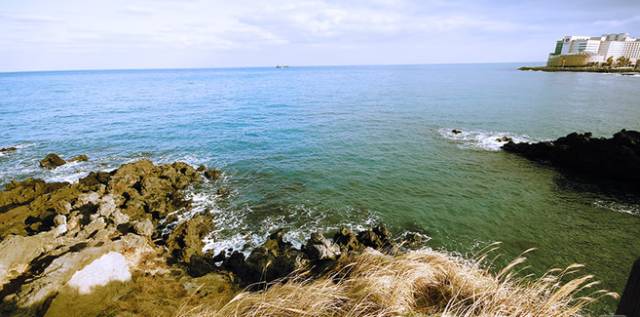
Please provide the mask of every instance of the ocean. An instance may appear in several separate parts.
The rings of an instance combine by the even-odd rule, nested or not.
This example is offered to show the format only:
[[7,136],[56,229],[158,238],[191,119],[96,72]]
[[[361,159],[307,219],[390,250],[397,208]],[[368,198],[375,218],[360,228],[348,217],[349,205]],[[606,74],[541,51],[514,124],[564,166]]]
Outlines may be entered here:
[[[244,249],[262,242],[270,231],[285,227],[290,240],[299,244],[314,230],[329,232],[341,226],[360,227],[383,222],[397,235],[410,231],[430,236],[429,246],[470,256],[492,242],[502,241],[496,265],[504,264],[529,248],[538,249],[529,255],[529,272],[540,274],[548,269],[581,262],[609,290],[621,292],[632,262],[640,255],[640,199],[501,151],[497,137],[508,136],[517,141],[536,141],[554,139],[574,131],[591,132],[596,136],[609,136],[623,128],[640,130],[640,77],[610,74],[522,72],[516,64],[472,64],[464,65],[432,65],[154,70],[124,70],[0,73],[0,147],[16,146],[18,151],[0,156],[0,184],[33,176],[50,181],[74,181],[93,170],[112,170],[121,164],[145,157],[159,163],[179,160],[223,169],[225,178],[220,183],[201,186],[190,191],[195,210],[209,210],[217,222],[206,247],[215,251],[227,248]],[[68,164],[52,171],[40,169],[37,161],[51,151],[66,157],[87,153],[91,161]],[[230,197],[220,197],[215,194],[220,185],[230,190]],[[598,310],[612,310],[615,304],[609,300]],[[463,133],[450,133],[455,127]]]

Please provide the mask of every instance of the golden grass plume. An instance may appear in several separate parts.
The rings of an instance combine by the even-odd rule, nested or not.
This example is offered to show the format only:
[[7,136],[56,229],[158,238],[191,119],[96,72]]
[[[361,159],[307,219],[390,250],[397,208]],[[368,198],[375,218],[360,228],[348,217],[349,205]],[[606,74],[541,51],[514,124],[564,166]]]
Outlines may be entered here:
[[472,261],[443,252],[425,249],[394,256],[382,254],[376,251],[368,250],[343,262],[333,271],[319,278],[310,278],[302,272],[283,282],[275,283],[265,290],[258,292],[241,292],[226,304],[216,308],[199,305],[183,305],[178,312],[178,317],[225,317],[229,316],[248,317],[296,317],[300,316],[321,317],[345,316],[350,317],[427,316],[583,316],[585,306],[603,296],[617,296],[604,290],[588,291],[589,296],[579,296],[597,285],[590,275],[578,275],[581,265],[572,265],[565,269],[553,269],[537,279],[520,275],[518,270],[525,259],[527,251],[496,273],[482,266],[491,248]]

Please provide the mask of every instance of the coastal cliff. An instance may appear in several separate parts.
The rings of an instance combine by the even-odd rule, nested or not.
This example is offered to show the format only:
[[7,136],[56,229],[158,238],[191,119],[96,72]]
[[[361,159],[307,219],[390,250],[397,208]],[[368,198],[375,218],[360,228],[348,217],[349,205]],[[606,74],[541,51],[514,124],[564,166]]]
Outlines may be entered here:
[[[296,247],[285,239],[283,230],[276,231],[261,245],[247,254],[232,250],[214,254],[203,252],[203,240],[216,226],[208,212],[190,214],[191,204],[184,191],[205,182],[217,181],[221,171],[204,167],[195,168],[182,162],[157,165],[146,159],[124,165],[110,172],[93,172],[76,183],[50,183],[35,179],[10,182],[0,194],[0,314],[10,316],[368,316],[426,315],[471,316],[501,315],[580,316],[593,298],[577,296],[577,292],[589,286],[590,276],[571,276],[569,271],[551,271],[538,281],[515,277],[512,271],[525,257],[517,258],[512,264],[497,273],[483,266],[481,260],[471,260],[426,248],[420,236],[407,235],[395,240],[383,224],[357,232],[342,227],[329,238],[319,232],[312,235],[302,247]],[[575,278],[565,285],[559,281]]]

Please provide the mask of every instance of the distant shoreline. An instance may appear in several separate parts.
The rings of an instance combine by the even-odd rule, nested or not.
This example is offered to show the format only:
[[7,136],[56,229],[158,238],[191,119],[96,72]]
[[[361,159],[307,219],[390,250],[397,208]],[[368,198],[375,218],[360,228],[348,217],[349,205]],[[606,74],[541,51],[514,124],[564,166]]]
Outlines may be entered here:
[[524,66],[518,68],[518,70],[525,71],[533,71],[556,72],[583,72],[606,73],[610,73],[633,74],[640,74],[640,69],[636,69],[631,67],[617,68],[594,67],[590,66],[584,67],[564,67],[542,66]]

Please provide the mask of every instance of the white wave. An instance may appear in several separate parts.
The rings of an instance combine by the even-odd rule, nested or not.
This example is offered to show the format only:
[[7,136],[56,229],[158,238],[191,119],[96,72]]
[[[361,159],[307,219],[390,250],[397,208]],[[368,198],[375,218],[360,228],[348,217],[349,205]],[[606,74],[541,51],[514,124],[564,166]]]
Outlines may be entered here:
[[594,201],[593,205],[597,207],[607,209],[616,212],[628,214],[636,216],[640,216],[640,204],[624,203],[619,202],[615,201],[607,201],[598,199]]
[[440,135],[446,139],[455,142],[460,148],[467,149],[475,149],[493,151],[499,151],[503,145],[508,142],[500,140],[505,137],[510,139],[517,143],[520,142],[533,142],[532,138],[526,135],[519,135],[508,132],[501,132],[477,130],[468,130],[460,129],[460,133],[454,133],[452,128],[442,128],[438,130]]

